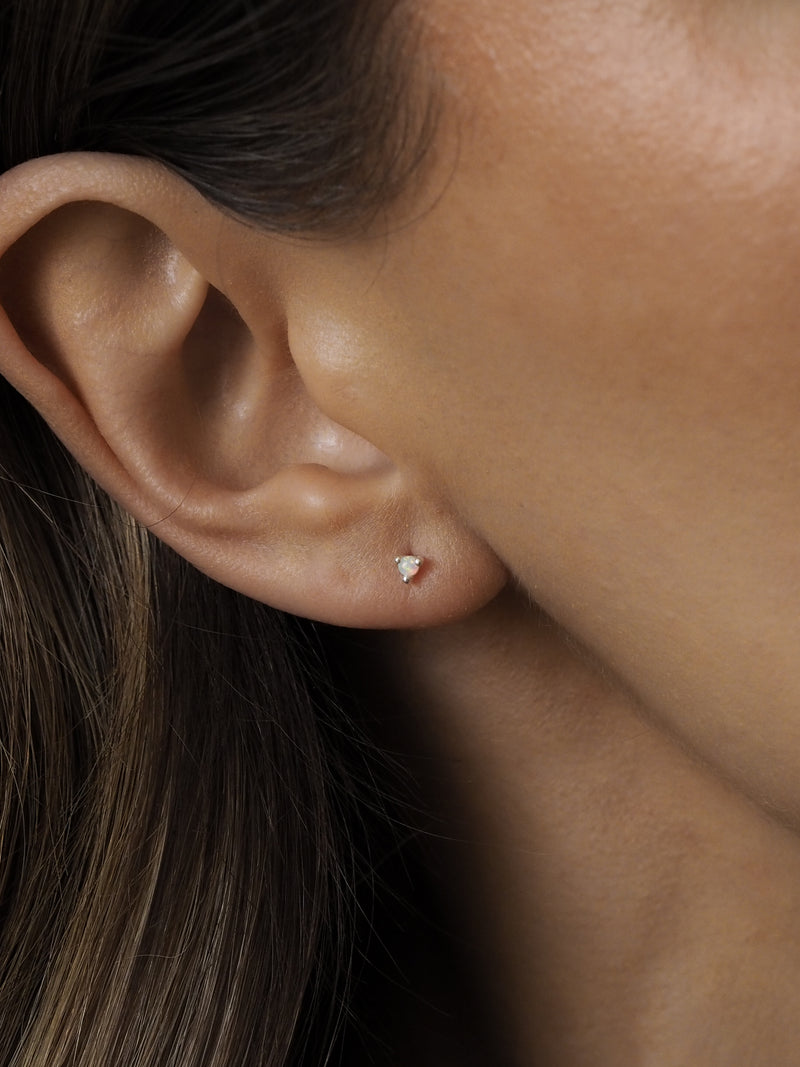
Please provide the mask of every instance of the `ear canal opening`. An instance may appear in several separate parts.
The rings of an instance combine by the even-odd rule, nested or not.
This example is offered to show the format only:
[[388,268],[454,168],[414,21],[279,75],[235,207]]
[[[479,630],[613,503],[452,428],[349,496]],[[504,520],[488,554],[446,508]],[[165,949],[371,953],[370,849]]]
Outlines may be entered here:
[[[197,429],[197,439],[194,451],[196,465],[204,478],[233,490],[247,490],[265,476],[265,416],[269,399],[269,370],[274,361],[274,354],[259,350],[255,338],[232,302],[218,289],[209,284],[204,302],[183,342],[180,358],[181,391],[186,405],[193,411]],[[277,338],[274,344],[284,347],[286,343]]]
[[213,286],[209,286],[204,303],[185,339],[182,363],[187,389],[191,394],[200,413],[216,404],[226,405],[239,392],[248,357],[251,353],[253,340],[249,330],[234,306],[226,296]]

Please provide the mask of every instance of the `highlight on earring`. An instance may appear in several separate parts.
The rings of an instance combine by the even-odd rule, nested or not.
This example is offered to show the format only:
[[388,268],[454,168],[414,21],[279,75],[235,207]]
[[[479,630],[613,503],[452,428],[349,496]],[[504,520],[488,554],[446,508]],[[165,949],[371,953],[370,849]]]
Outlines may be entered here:
[[408,585],[417,575],[423,563],[423,558],[412,555],[404,555],[395,558],[395,562],[403,582]]

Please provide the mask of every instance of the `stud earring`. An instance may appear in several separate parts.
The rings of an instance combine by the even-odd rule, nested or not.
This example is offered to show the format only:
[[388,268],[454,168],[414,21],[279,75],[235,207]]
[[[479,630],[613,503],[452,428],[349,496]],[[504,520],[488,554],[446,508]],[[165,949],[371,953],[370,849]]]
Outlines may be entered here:
[[422,558],[411,555],[406,555],[395,558],[395,562],[403,582],[408,585],[414,577],[418,574],[423,562]]

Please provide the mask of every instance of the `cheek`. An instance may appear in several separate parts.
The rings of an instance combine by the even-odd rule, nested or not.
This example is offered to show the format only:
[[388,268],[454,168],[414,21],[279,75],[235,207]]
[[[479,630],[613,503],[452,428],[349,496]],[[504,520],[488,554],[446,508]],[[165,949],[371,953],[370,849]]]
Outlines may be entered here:
[[[639,466],[641,444],[670,448],[677,469],[704,438],[715,451],[728,434],[725,416],[753,418],[750,436],[763,432],[757,421],[775,400],[788,416],[783,391],[793,364],[799,304],[791,288],[800,266],[796,195],[800,153],[796,89],[766,43],[779,39],[776,4],[760,30],[730,16],[730,5],[637,2],[507,3],[490,13],[484,4],[435,4],[437,46],[447,67],[456,124],[440,177],[443,194],[432,210],[392,245],[381,280],[386,298],[405,308],[431,404],[429,418],[448,456],[448,474],[475,488],[465,455],[503,446],[535,452],[540,461],[531,486],[541,484],[543,466],[580,480],[590,461],[594,484],[606,464]],[[710,418],[722,420],[717,435],[706,432]]]
[[[381,450],[445,483],[460,507],[479,524],[521,508],[537,516],[556,513],[556,527],[574,526],[578,515],[592,513],[597,528],[617,532],[619,500],[661,492],[664,510],[708,508],[715,499],[723,512],[746,477],[763,485],[765,455],[800,455],[794,397],[800,302],[793,291],[800,269],[800,234],[796,193],[800,171],[799,114],[782,64],[740,20],[726,20],[731,6],[635,0],[482,4],[434,0],[428,45],[447,78],[446,112],[430,184],[408,216],[357,247],[331,248],[311,292],[329,295],[314,332],[326,396],[338,395],[340,422],[358,421]],[[769,19],[761,32],[780,37]]]

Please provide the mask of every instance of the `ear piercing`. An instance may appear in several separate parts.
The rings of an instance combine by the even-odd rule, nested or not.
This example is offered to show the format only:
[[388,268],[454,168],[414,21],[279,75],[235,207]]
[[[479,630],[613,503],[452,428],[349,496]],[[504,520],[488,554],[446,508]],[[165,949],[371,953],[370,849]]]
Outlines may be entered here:
[[412,555],[407,555],[394,558],[394,559],[403,582],[408,585],[418,573],[423,563],[423,559]]

